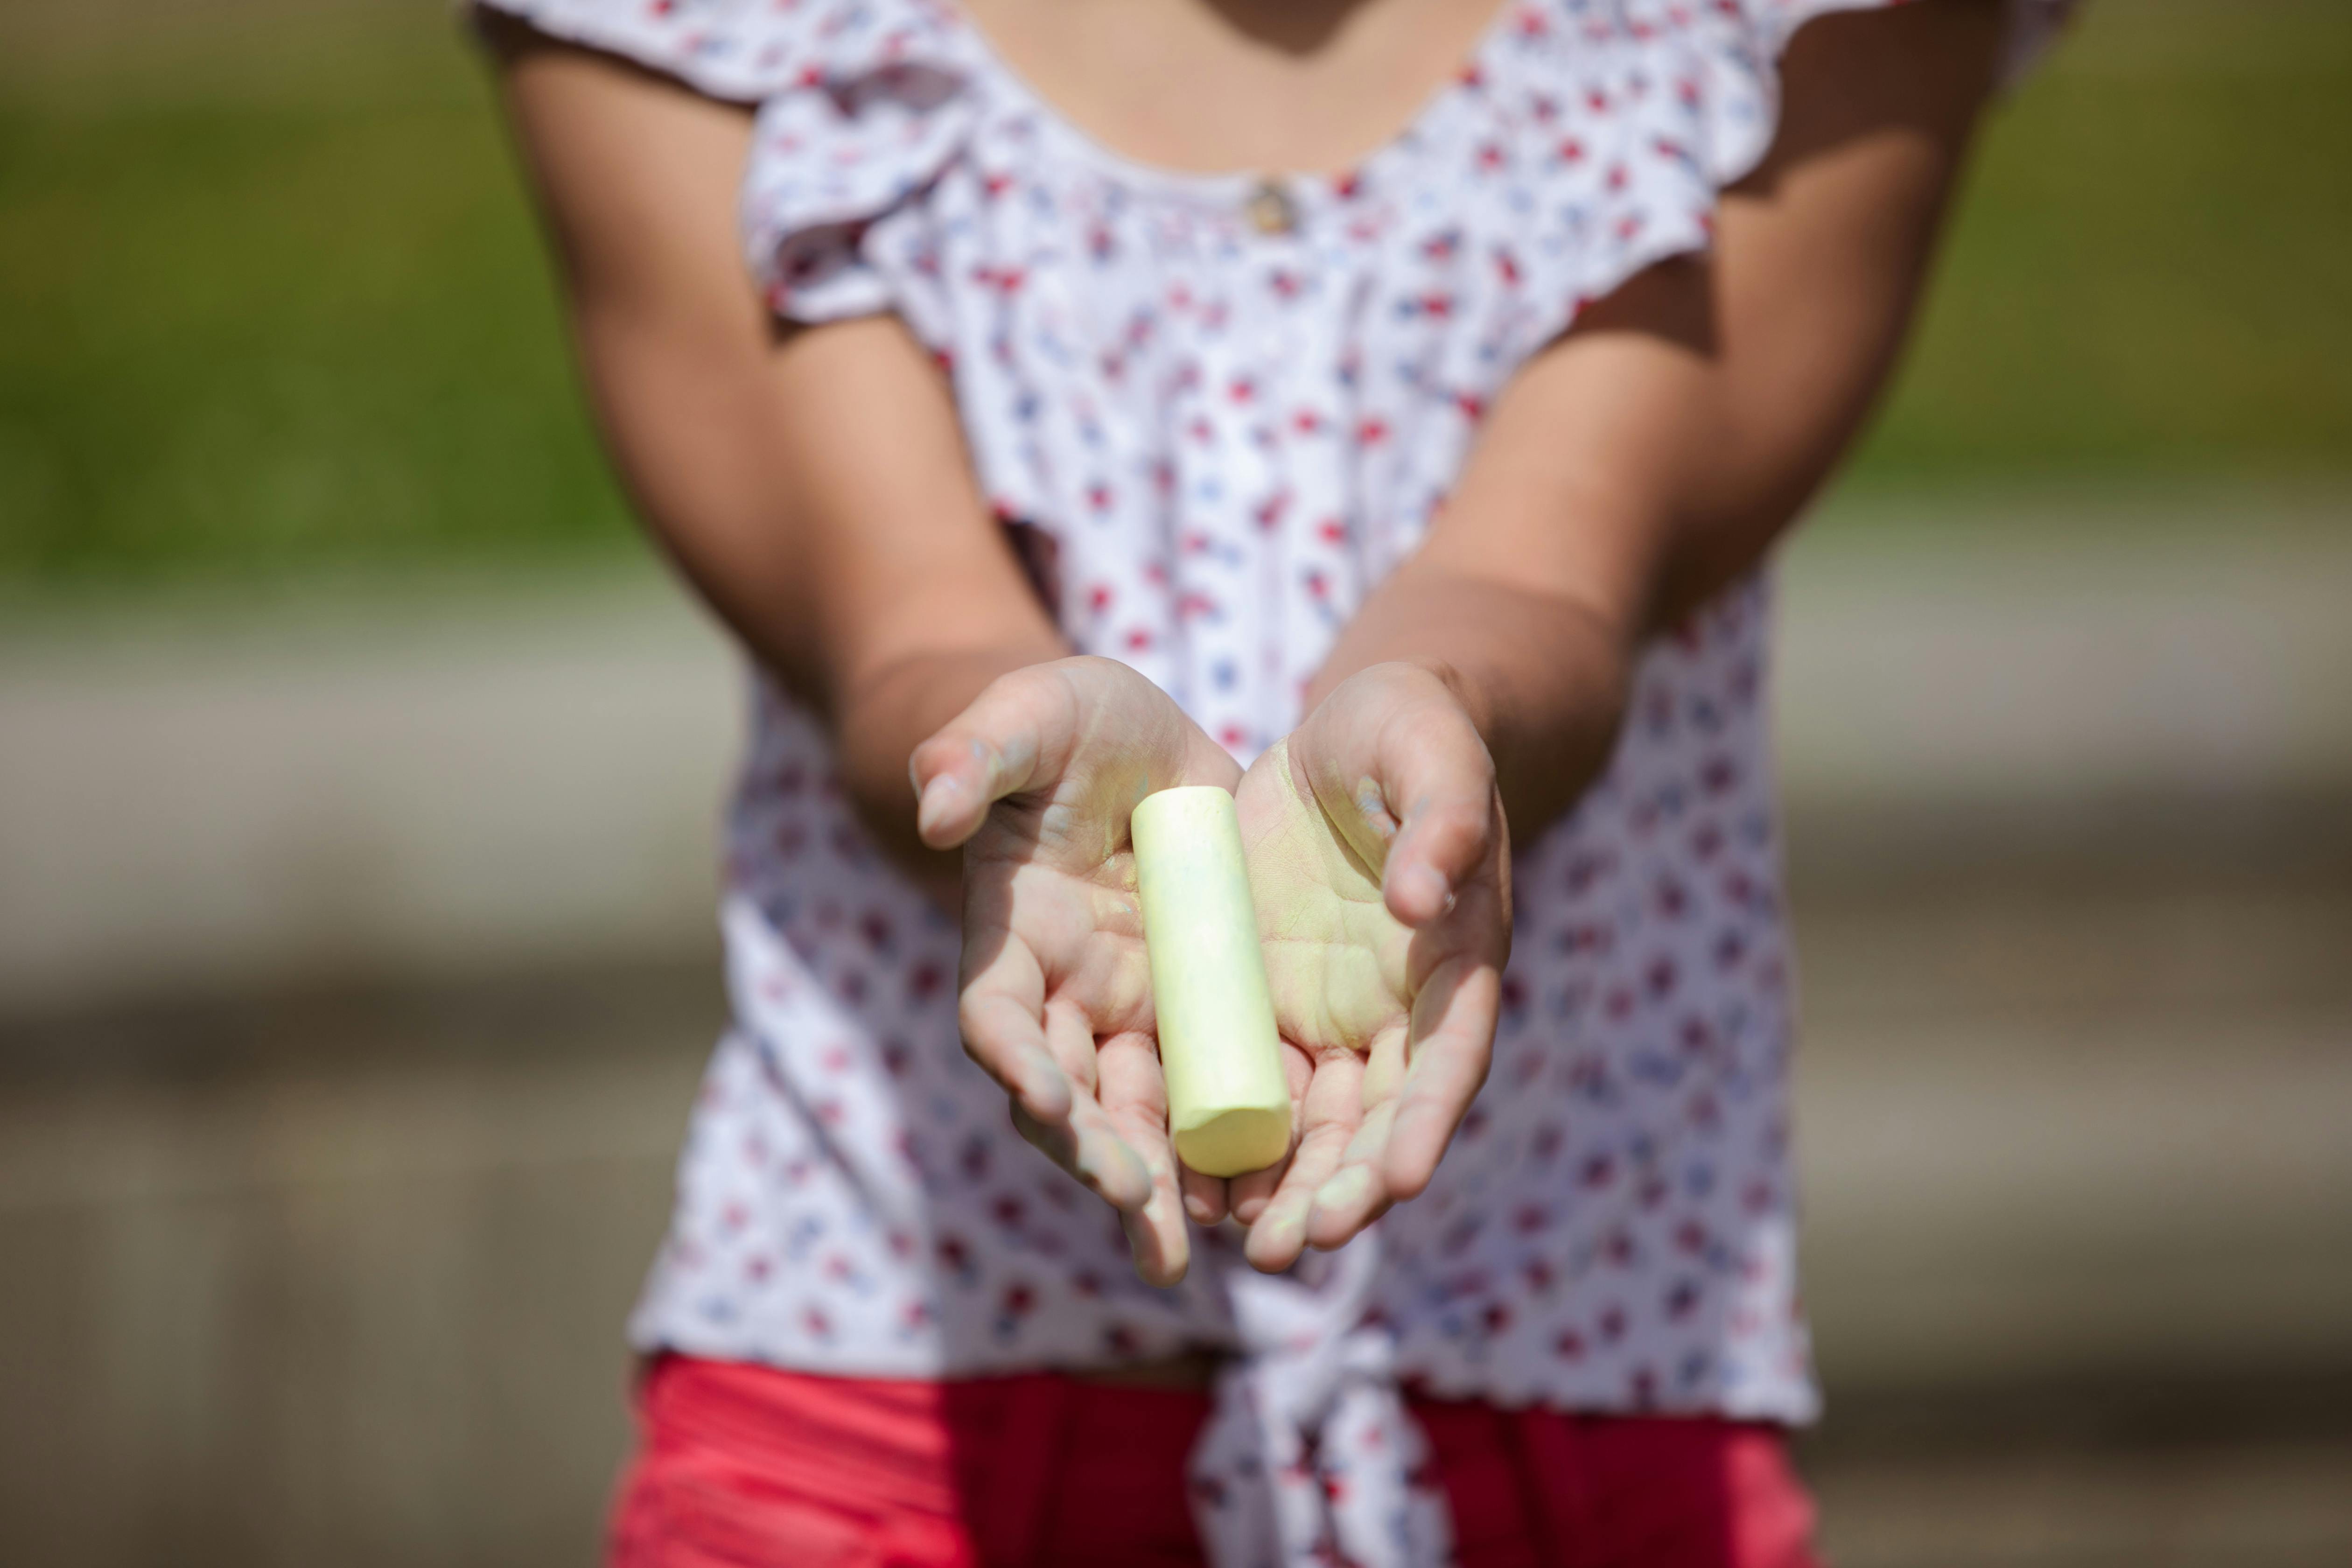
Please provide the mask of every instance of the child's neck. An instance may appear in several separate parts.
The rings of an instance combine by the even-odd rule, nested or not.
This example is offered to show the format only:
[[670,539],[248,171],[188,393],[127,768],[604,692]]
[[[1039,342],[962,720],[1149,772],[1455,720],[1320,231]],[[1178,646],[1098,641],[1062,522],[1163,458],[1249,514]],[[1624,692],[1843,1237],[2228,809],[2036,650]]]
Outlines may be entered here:
[[1463,67],[1497,15],[1496,0],[957,0],[1009,67],[1076,127],[1105,146],[1140,162],[1187,171],[1339,171],[1394,139]]

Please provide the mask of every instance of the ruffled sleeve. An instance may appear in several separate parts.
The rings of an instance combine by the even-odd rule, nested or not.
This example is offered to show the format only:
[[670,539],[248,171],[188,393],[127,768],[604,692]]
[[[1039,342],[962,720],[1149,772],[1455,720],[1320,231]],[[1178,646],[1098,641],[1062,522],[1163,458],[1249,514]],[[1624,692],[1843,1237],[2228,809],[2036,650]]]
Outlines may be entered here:
[[[1505,268],[1513,297],[1498,342],[1506,362],[1517,363],[1562,331],[1584,307],[1656,262],[1709,246],[1722,191],[1754,171],[1769,149],[1780,119],[1781,57],[1799,29],[1820,16],[1904,3],[1890,0],[1529,0],[1485,60],[1477,90],[1486,108],[1461,154],[1471,200],[1489,205],[1489,231],[1514,236]],[[2072,0],[2011,0],[2006,76],[2013,80],[2052,40],[2072,7]]]
[[755,142],[741,191],[740,230],[749,264],[771,307],[781,315],[814,322],[889,309],[891,292],[865,258],[866,232],[920,196],[955,156],[972,125],[976,92],[967,36],[951,10],[932,0],[483,0],[487,5],[555,37],[627,58],[712,97],[757,106]]
[[792,320],[823,322],[903,305],[870,258],[868,233],[920,200],[965,147],[977,112],[971,79],[945,54],[854,56],[813,68],[811,81],[762,102],[741,195],[740,222],[747,259],[772,310]]
[[[1759,166],[1769,149],[1779,118],[1779,62],[1797,31],[1807,22],[1834,12],[1880,8],[1906,0],[1727,0],[1697,7],[1676,4],[1664,8],[1670,15],[1692,18],[1696,67],[1703,72],[1714,103],[1705,119],[1710,172],[1717,186],[1734,184]],[[2076,0],[2010,0],[2000,73],[2004,85],[2012,84],[2031,68],[2061,31]]]
[[547,36],[616,56],[679,80],[704,95],[730,101],[754,104],[791,87],[826,50],[833,36],[843,30],[836,13],[859,7],[818,4],[811,0],[477,0],[483,8],[517,18]]

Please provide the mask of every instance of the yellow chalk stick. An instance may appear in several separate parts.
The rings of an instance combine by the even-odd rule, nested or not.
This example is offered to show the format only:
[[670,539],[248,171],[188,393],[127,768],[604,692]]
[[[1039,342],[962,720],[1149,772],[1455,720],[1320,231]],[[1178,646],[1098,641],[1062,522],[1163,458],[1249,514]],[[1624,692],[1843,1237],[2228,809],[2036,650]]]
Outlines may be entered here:
[[1215,785],[1168,789],[1147,797],[1134,809],[1131,825],[1160,1047],[1170,1102],[1171,1128],[1177,1154],[1188,1166],[1209,1176],[1233,1176],[1270,1166],[1288,1152],[1291,1111],[1233,795]]

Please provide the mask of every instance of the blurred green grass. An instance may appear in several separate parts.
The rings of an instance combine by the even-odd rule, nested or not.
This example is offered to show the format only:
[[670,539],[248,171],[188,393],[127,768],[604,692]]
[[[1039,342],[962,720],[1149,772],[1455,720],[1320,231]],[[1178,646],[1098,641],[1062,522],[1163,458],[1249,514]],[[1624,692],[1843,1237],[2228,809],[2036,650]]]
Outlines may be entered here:
[[1968,189],[1927,319],[1895,398],[1857,463],[1858,481],[1913,486],[1979,472],[2332,478],[2352,472],[2352,5],[2340,0],[2090,0],[2081,26],[1993,121]]
[[[637,551],[574,391],[540,247],[478,67],[438,5],[337,5],[268,11],[238,26],[148,26],[118,49],[103,29],[135,27],[142,5],[115,5],[15,54],[0,76],[0,579],[29,586],[433,564],[595,560]],[[2352,484],[2352,6],[2342,0],[2107,0],[1998,119],[1986,142],[1920,339],[1895,398],[1857,461],[1849,489],[1908,491],[2049,479],[2073,484],[2279,479]]]
[[245,51],[190,37],[184,74],[149,49],[131,74],[83,68],[64,83],[17,82],[0,111],[0,573],[38,581],[294,573],[323,567],[574,557],[634,550],[625,512],[596,453],[572,380],[539,241],[479,66],[448,12],[431,5],[339,19],[268,18]]

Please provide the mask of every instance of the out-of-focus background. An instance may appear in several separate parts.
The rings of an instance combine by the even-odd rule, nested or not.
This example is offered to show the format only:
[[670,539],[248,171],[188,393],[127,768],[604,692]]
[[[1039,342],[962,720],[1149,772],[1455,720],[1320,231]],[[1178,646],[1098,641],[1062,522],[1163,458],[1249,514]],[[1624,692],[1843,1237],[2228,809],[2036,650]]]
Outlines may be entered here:
[[[480,72],[439,0],[87,0],[0,9],[0,1561],[42,1564],[583,1563],[625,1432],[619,1321],[661,1224],[673,1146],[719,1013],[711,919],[713,815],[734,742],[736,684],[726,649],[636,543],[583,424],[532,226]],[[1810,1288],[1832,1413],[1803,1450],[1843,1568],[2281,1567],[2352,1563],[2352,8],[2339,0],[2105,0],[1991,128],[1902,391],[1851,474],[1785,562],[1780,708],[1807,1029],[1800,1077]]]

